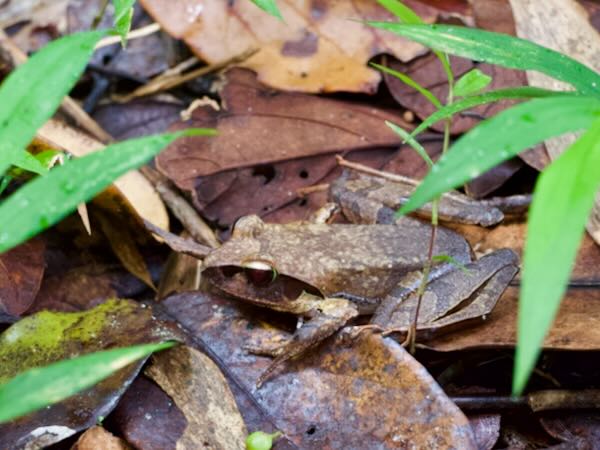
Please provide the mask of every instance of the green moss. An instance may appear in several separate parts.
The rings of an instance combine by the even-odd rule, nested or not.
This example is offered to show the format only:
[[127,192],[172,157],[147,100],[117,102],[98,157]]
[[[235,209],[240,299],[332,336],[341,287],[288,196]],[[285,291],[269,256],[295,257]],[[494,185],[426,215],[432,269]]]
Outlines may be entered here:
[[73,313],[59,313],[44,311],[23,319],[10,327],[0,336],[0,383],[5,382],[16,374],[28,369],[46,365],[55,361],[94,351],[103,348],[103,339],[107,332],[119,324],[117,317],[122,317],[137,310],[135,304],[129,301],[112,299],[88,311]]

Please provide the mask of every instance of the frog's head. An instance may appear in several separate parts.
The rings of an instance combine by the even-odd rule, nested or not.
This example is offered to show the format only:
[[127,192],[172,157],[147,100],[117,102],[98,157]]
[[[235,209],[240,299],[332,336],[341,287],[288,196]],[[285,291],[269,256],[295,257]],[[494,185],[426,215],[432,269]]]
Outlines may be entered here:
[[320,295],[320,290],[302,274],[306,271],[298,268],[305,263],[298,255],[294,256],[293,243],[288,242],[288,247],[284,248],[277,244],[280,240],[277,232],[273,233],[272,225],[266,226],[257,215],[242,217],[235,225],[230,239],[219,248],[213,251],[205,258],[203,275],[217,288],[237,298],[277,310],[293,312],[295,300],[304,292]]

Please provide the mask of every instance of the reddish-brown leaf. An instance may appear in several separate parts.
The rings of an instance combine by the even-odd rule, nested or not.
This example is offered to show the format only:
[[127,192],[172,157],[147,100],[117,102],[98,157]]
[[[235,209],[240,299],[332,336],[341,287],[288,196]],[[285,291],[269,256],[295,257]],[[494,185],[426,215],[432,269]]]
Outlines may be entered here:
[[45,251],[45,240],[38,236],[11,250],[0,255],[0,313],[6,313],[17,317],[27,311],[34,301],[39,290],[45,267],[44,255]]

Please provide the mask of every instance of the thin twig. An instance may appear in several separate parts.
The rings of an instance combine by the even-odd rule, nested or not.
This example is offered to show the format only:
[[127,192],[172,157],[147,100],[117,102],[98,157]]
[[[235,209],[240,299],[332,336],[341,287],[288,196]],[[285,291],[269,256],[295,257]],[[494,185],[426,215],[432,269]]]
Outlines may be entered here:
[[170,186],[170,181],[155,170],[146,166],[140,168],[140,172],[152,183],[164,202],[175,216],[179,220],[194,239],[213,248],[219,247],[220,243],[212,230],[197,213],[195,209],[180,195]]
[[254,49],[245,52],[240,55],[219,63],[202,67],[192,71],[186,74],[169,76],[160,75],[150,81],[145,85],[138,88],[130,94],[123,96],[115,96],[115,99],[120,102],[126,102],[139,97],[153,94],[174,88],[194,79],[212,72],[220,70],[232,64],[245,60],[258,50]]
[[418,185],[418,181],[408,177],[383,171],[378,170],[362,164],[349,161],[339,155],[336,155],[337,162],[340,166],[347,167],[356,171],[380,177],[394,182],[416,186]]
[[[155,33],[161,30],[161,26],[157,23],[153,23],[148,25],[147,25],[131,31],[127,33],[126,38],[127,41],[144,37]],[[96,50],[104,47],[120,43],[122,38],[119,36],[107,36],[98,42],[95,47]]]

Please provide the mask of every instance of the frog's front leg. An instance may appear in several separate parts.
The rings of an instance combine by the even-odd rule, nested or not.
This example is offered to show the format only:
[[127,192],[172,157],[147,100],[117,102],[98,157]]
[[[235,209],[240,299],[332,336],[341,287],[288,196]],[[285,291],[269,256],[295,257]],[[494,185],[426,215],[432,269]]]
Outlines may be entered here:
[[[489,254],[466,266],[466,270],[456,269],[429,283],[423,296],[417,323],[417,335],[427,337],[443,329],[447,330],[452,326],[460,326],[471,320],[482,319],[493,310],[498,300],[518,270],[518,256],[511,249],[501,249]],[[390,308],[394,298],[387,298],[382,306],[390,313],[385,319],[381,314],[375,314],[374,323],[384,329],[405,333],[409,330],[413,321],[418,297],[416,292],[411,294],[400,302],[396,302],[395,308]]]
[[254,346],[250,345],[244,348],[254,354],[266,354],[275,358],[268,368],[262,373],[257,382],[257,388],[273,374],[275,370],[285,362],[302,354],[336,332],[350,320],[358,315],[358,311],[354,304],[348,300],[335,298],[320,298],[304,292],[295,302],[295,313],[300,314],[310,319],[304,322],[301,327],[297,329],[291,338],[283,343],[271,344]]

